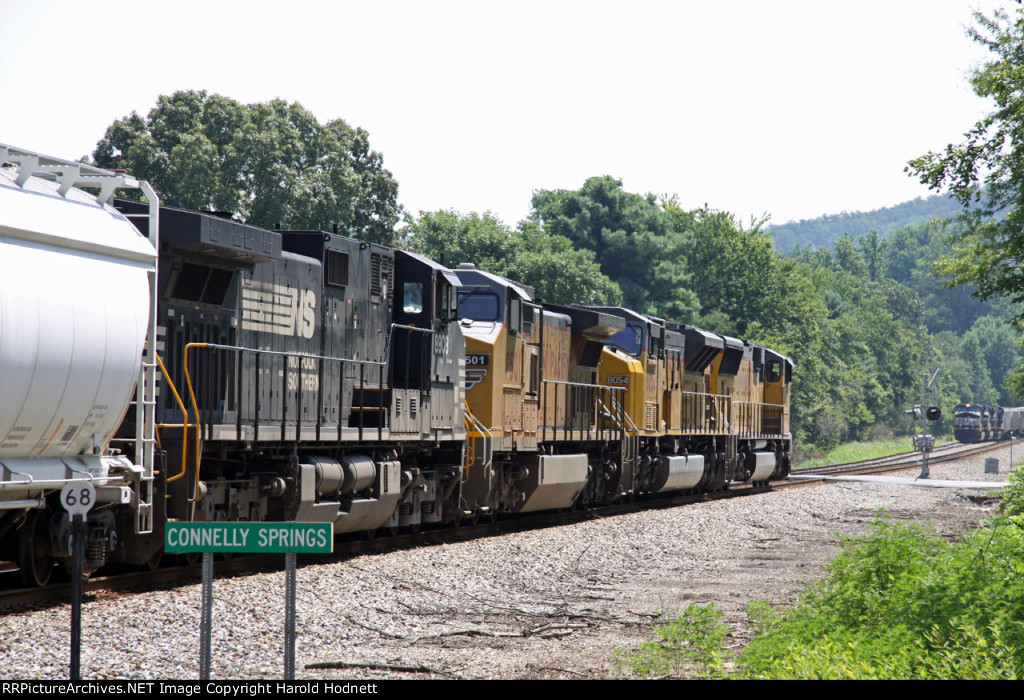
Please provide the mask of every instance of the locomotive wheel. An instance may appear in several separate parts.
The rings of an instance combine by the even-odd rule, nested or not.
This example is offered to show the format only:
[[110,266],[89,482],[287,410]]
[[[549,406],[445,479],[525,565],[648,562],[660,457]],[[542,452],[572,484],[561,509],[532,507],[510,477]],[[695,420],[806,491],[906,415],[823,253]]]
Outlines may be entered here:
[[28,587],[43,587],[48,584],[53,573],[55,561],[49,550],[50,546],[49,537],[51,514],[49,509],[31,511],[21,529],[19,540],[19,565],[23,582]]

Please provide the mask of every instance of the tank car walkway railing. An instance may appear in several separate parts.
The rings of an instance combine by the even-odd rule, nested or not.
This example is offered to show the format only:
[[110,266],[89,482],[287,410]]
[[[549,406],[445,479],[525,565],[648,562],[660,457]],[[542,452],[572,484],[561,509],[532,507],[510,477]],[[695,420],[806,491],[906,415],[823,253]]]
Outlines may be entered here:
[[732,432],[732,426],[729,418],[733,404],[731,396],[699,392],[693,392],[683,391],[681,398],[681,424],[683,433]]
[[[621,420],[616,427],[607,427],[599,419],[605,397],[608,404],[616,403],[621,408],[621,403],[615,400],[619,394],[624,394],[626,388],[556,380],[543,380],[539,417],[541,441],[554,440],[608,440],[623,429]],[[549,412],[553,420],[549,421]]]
[[[785,407],[780,404],[776,404],[753,402],[736,402],[735,404],[738,415],[737,422],[740,437],[755,437],[769,435],[782,435],[784,412]],[[752,433],[751,426],[756,426]]]

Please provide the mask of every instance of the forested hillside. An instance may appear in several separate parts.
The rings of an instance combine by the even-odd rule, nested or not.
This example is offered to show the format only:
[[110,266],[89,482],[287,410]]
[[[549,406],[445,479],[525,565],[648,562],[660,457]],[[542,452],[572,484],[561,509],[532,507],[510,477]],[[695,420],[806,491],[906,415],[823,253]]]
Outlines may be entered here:
[[866,212],[843,212],[838,214],[826,215],[813,219],[770,225],[766,227],[771,233],[778,251],[787,252],[795,248],[832,247],[844,233],[856,237],[875,230],[883,239],[898,229],[925,223],[935,218],[948,219],[956,217],[960,210],[959,204],[952,198],[944,195],[934,195],[926,198],[919,198],[893,206]]

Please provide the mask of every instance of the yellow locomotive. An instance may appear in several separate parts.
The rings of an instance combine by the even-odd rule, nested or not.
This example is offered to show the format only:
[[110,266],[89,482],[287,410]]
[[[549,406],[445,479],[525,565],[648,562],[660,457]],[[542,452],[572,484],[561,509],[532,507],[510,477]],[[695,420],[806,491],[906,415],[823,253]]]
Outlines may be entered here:
[[792,438],[789,429],[789,390],[793,364],[783,356],[764,347],[616,307],[561,306],[534,302],[532,289],[465,264],[455,271],[460,281],[458,316],[466,344],[467,457],[462,494],[467,508],[478,513],[518,512],[592,504],[663,491],[724,489],[730,482],[749,481],[759,483],[788,476]]

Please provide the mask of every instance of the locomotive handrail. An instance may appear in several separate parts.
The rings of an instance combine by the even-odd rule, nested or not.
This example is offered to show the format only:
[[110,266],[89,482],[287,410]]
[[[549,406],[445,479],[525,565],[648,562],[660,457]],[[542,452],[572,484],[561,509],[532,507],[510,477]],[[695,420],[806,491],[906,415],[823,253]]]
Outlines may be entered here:
[[[183,430],[182,465],[181,472],[177,474],[167,478],[167,484],[176,481],[184,477],[187,471],[186,466],[187,445],[188,437],[188,428],[192,426],[188,421],[188,412],[182,399],[159,354],[155,354],[158,365],[167,384],[183,415],[183,422],[181,426]],[[158,427],[173,427],[162,424]]]
[[598,398],[603,417],[614,422],[618,427],[623,471],[628,462],[634,468],[638,452],[639,430],[623,406],[613,395],[609,394],[609,400],[611,404],[611,409],[606,406],[602,397]]
[[[601,396],[603,392],[607,391],[612,401],[617,393],[622,393],[626,392],[626,387],[615,387],[596,383],[574,382],[563,380],[557,380],[541,379],[542,386],[548,384],[592,391],[592,399],[593,417],[587,426],[578,428],[582,436],[585,430],[589,440],[591,428],[596,432],[602,432],[600,427],[595,423],[598,416],[598,406],[603,407]],[[545,442],[548,425],[547,420],[548,393],[545,388],[542,394],[540,420],[541,440]],[[552,439],[557,438],[558,418],[558,392],[555,393],[553,410],[555,423],[551,427],[553,432]],[[578,429],[569,424],[568,413],[567,409],[566,420],[562,426],[563,433],[573,433]]]
[[[389,331],[388,341],[385,348],[384,360],[363,360],[308,353],[266,350],[246,347],[203,342],[187,343],[184,351],[194,347],[199,348],[257,352],[262,355],[296,357],[302,359],[311,359],[335,361],[345,363],[379,366],[386,366],[390,359],[390,354],[394,329],[400,329],[429,334],[434,334],[435,330],[400,324],[392,324]],[[187,363],[186,364],[186,376],[188,376]]]
[[[492,441],[493,437],[491,433],[475,416],[472,412],[469,407],[468,401],[464,401],[464,420],[466,424],[467,438],[474,438],[479,437],[483,442],[484,455],[482,461],[482,466],[486,466],[490,464],[492,460]],[[472,439],[468,439],[467,444],[471,445],[470,449],[472,453],[467,453],[466,470],[475,460],[475,444]],[[476,435],[471,434],[474,429],[478,434]]]
[[615,387],[608,385],[593,383],[572,382],[561,380],[554,380],[544,379],[543,383],[557,384],[561,385],[583,387],[590,388],[607,389],[616,392],[624,392],[626,387]]
[[[724,429],[730,433],[733,432],[727,413],[719,406],[719,402],[724,401],[727,405],[730,403],[736,404],[728,394],[715,394],[707,392],[684,391],[680,392],[680,397],[681,415],[686,416],[685,404],[688,397],[695,398],[711,399],[713,410],[716,415],[725,423]],[[699,425],[682,425],[680,429],[684,432],[705,429],[709,427],[703,424],[707,422],[706,419]],[[713,416],[711,420],[718,420]]]
[[767,419],[778,423],[778,433],[782,432],[783,417],[785,416],[785,404],[749,401],[735,401],[734,405],[739,407],[744,406],[761,407],[771,414],[766,417],[762,412],[762,418],[758,425],[759,429],[752,434],[756,435],[771,434],[776,434],[763,428]]
[[[599,399],[603,411],[602,416],[613,420],[620,418],[625,420],[618,420],[620,430],[637,435],[639,434],[639,430],[623,406],[612,396],[609,397],[612,404],[612,409],[610,409],[604,404],[603,399]],[[613,409],[618,409],[618,414],[616,414]],[[605,387],[608,388],[621,389],[617,387]]]
[[[196,479],[195,498],[190,498],[188,502],[193,503],[199,500],[199,468],[201,460],[201,418],[188,361],[189,351],[193,348],[231,351],[240,353],[251,352],[258,356],[263,355],[334,362],[354,364],[362,367],[369,366],[380,367],[382,370],[389,364],[395,329],[399,329],[432,335],[435,330],[393,323],[390,327],[383,360],[363,360],[297,352],[264,350],[239,346],[200,342],[188,343],[184,346],[182,364],[184,371],[192,409],[195,415],[195,423],[190,423],[186,412],[186,425],[195,427],[195,453]],[[186,463],[187,447],[183,445],[182,454],[183,469]],[[282,419],[282,439],[284,439],[284,423],[286,419]],[[360,439],[362,436],[362,424],[360,424]],[[296,420],[296,432],[300,422]],[[258,425],[258,415],[256,421]]]

